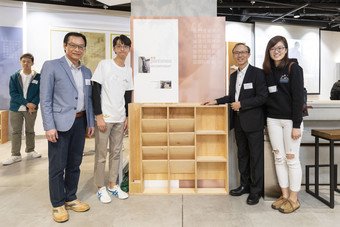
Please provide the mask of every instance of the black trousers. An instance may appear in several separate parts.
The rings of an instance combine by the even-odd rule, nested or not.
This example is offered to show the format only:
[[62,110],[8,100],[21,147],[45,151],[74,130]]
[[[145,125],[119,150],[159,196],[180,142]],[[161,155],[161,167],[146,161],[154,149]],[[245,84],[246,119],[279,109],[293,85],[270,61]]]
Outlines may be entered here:
[[241,185],[246,186],[250,186],[250,193],[256,193],[263,194],[264,182],[264,136],[263,129],[257,131],[247,132],[242,129],[238,115],[235,118],[235,136],[238,149],[238,154],[237,152],[238,160],[238,167],[241,177]]
[[82,160],[85,141],[86,123],[86,116],[82,117],[76,118],[70,130],[63,132],[58,131],[58,139],[56,143],[48,142],[49,175],[49,183],[50,199],[53,207],[63,206],[67,202],[77,199],[76,195],[80,173],[80,167]]

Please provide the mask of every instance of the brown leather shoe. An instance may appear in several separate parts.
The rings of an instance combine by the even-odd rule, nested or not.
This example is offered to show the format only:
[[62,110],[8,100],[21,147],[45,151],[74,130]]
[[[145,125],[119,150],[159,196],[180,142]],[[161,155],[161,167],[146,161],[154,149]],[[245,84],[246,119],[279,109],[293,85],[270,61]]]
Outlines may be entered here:
[[81,202],[81,201],[77,199],[69,202],[64,203],[67,210],[72,210],[78,212],[84,212],[89,210],[90,208],[90,207],[87,203],[83,202]]
[[291,213],[298,209],[300,206],[300,204],[298,200],[295,202],[291,201],[293,200],[287,199],[286,203],[283,204],[279,209],[279,211],[286,214]]
[[285,202],[286,204],[287,198],[285,198],[281,195],[276,201],[272,203],[271,207],[276,210],[278,210]]
[[69,217],[69,215],[66,209],[65,210],[65,205],[64,205],[57,207],[53,207],[52,211],[52,215],[54,220],[55,221],[59,223],[65,222],[68,221]]

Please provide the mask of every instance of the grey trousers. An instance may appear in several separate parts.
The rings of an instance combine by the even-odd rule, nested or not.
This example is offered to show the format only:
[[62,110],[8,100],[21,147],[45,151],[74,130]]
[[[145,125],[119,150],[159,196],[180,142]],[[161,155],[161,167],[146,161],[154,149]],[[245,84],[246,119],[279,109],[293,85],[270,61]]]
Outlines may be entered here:
[[[107,153],[109,151],[109,183],[110,182],[116,183],[118,178],[119,171],[120,157],[122,149],[123,140],[124,134],[124,122],[120,123],[107,123],[107,130],[104,132],[100,132],[96,126],[95,133],[95,154],[94,177],[94,183],[99,187],[105,186],[105,169]],[[109,143],[109,150],[107,149],[108,141]]]
[[13,131],[12,134],[12,148],[11,150],[12,156],[20,156],[21,143],[22,137],[22,131],[24,120],[25,122],[26,147],[25,151],[26,153],[34,151],[35,147],[35,134],[34,129],[35,121],[37,116],[37,112],[33,112],[32,114],[26,111],[21,111],[17,112],[11,111],[9,113],[11,126]]

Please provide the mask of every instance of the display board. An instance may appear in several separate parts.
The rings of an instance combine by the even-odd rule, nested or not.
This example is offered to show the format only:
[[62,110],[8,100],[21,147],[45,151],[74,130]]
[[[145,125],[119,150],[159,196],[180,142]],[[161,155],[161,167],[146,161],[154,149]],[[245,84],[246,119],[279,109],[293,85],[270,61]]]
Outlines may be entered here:
[[0,81],[1,79],[0,88],[0,109],[9,109],[10,96],[9,95],[9,86],[10,76],[12,75],[21,68],[19,59],[22,54],[23,49],[22,44],[23,43],[22,28],[12,27],[0,26]]
[[283,36],[287,39],[288,45],[288,56],[291,58],[297,58],[301,67],[303,68],[304,76],[304,84],[309,94],[320,94],[320,50],[319,46],[320,46],[319,30],[317,27],[295,26],[291,25],[275,24],[261,23],[255,22],[255,55],[256,53],[255,63],[257,67],[262,68],[265,51],[268,41],[273,37],[279,35]]
[[132,37],[134,45],[133,50],[134,94],[134,102],[201,102],[226,95],[225,94],[225,40],[224,36],[225,22],[225,18],[213,17],[171,17],[167,18],[145,17],[132,17],[131,24]]

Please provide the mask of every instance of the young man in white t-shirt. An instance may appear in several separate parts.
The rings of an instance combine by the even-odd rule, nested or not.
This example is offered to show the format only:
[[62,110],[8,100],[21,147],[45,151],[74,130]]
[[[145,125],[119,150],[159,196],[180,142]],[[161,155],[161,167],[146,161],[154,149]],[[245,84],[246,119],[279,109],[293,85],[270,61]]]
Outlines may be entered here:
[[[120,199],[124,199],[128,198],[128,194],[121,190],[117,182],[120,159],[122,148],[124,133],[128,124],[127,113],[128,115],[127,106],[131,101],[132,92],[133,88],[131,67],[125,64],[125,60],[129,53],[131,45],[131,41],[126,35],[121,35],[114,38],[113,43],[113,49],[116,55],[113,59],[102,60],[98,65],[92,77],[93,86],[92,93],[94,113],[96,118],[95,143],[95,158],[94,181],[98,188],[97,197],[103,203],[107,203],[111,202],[110,194]],[[105,168],[107,152],[107,144],[109,140],[109,182],[105,187]]]

